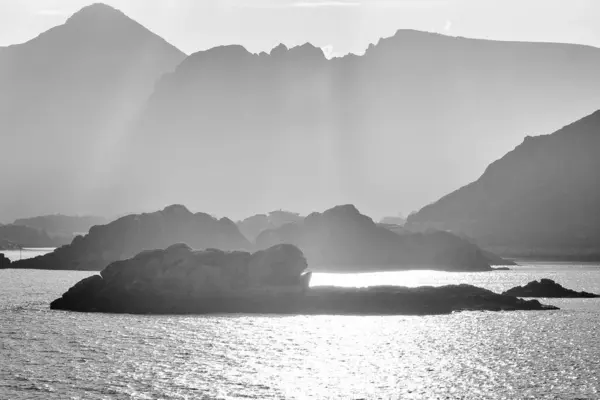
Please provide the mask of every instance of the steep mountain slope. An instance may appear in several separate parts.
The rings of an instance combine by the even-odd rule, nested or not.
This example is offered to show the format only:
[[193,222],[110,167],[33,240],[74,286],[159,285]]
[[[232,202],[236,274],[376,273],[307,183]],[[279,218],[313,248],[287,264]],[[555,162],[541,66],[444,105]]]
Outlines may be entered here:
[[407,269],[432,269],[456,271],[484,271],[491,270],[489,263],[478,247],[452,234],[444,232],[410,233],[398,234],[375,224],[372,219],[362,214],[352,205],[336,206],[322,213],[312,213],[299,223],[288,224],[276,229],[263,231],[256,240],[257,247],[264,249],[280,243],[293,244],[300,248],[306,257],[310,268],[333,270],[347,270],[368,271],[386,269],[402,270]]
[[64,25],[58,26],[25,43],[0,49],[0,134],[2,138],[2,156],[0,160],[0,180],[3,186],[3,194],[0,198],[0,219],[12,219],[18,215],[33,215],[59,211],[82,212],[106,201],[104,193],[116,180],[115,169],[122,160],[121,146],[133,120],[154,88],[156,80],[164,73],[170,71],[185,58],[184,54],[117,10],[103,4],[95,4],[82,9],[67,20]]
[[500,159],[490,165],[478,180],[444,197],[409,217],[408,225],[412,227],[432,227],[451,230],[470,236],[483,246],[505,254],[523,256],[544,256],[580,258],[600,255],[600,126],[600,110],[549,135],[526,138],[523,143]]
[[251,249],[251,245],[243,236],[232,221],[226,218],[218,220],[205,213],[194,214],[182,205],[173,205],[156,212],[122,217],[106,225],[99,225],[92,227],[87,235],[76,237],[71,244],[58,248],[53,252],[36,258],[19,261],[13,264],[14,268],[85,270],[101,270],[113,261],[126,259],[144,250],[164,249],[175,243],[185,243],[194,249],[215,248],[226,250]]
[[[290,49],[280,45],[268,53],[252,54],[239,46],[222,46],[190,55],[176,70],[161,79],[141,119],[131,143],[132,159],[138,161],[125,170],[136,188],[137,197],[128,200],[149,207],[174,200],[197,203],[216,212],[251,214],[254,209],[284,207],[302,212],[350,199],[372,212],[415,208],[474,178],[479,170],[520,142],[524,136],[549,133],[579,116],[596,109],[600,101],[600,50],[578,45],[500,42],[466,39],[413,31],[401,31],[369,48],[364,55],[327,60],[320,50],[308,44]],[[222,196],[234,183],[245,201],[241,202],[237,196]],[[158,179],[165,184],[163,191],[155,191],[152,183]],[[202,180],[202,187],[186,184],[191,180]]]

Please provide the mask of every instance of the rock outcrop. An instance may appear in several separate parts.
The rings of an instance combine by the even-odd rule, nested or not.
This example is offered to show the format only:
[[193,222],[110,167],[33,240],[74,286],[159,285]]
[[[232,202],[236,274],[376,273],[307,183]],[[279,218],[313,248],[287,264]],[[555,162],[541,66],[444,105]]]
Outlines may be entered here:
[[593,298],[600,297],[600,295],[582,291],[580,292],[565,288],[551,279],[542,279],[539,281],[532,281],[524,286],[520,286],[514,287],[502,293],[503,295],[521,297],[557,298]]
[[6,257],[3,253],[0,253],[0,269],[9,268],[11,264],[11,260]]
[[106,225],[99,225],[92,227],[87,235],[76,237],[71,244],[58,248],[53,252],[42,256],[13,263],[13,268],[86,270],[101,270],[112,262],[129,258],[144,250],[160,248],[165,248],[175,243],[186,243],[194,248],[220,248],[226,250],[251,249],[252,245],[246,240],[232,221],[226,218],[218,219],[203,213],[192,213],[182,205],[172,205],[160,211],[136,215],[134,214],[123,217]]
[[164,250],[145,251],[128,260],[113,262],[99,274],[83,279],[51,304],[51,309],[90,312],[141,313],[262,313],[295,314],[440,314],[464,310],[533,310],[554,309],[535,300],[528,301],[509,296],[500,295],[487,290],[468,285],[412,288],[396,287],[378,287],[355,289],[329,287],[309,288],[310,272],[306,272],[307,263],[300,250],[294,246],[284,244],[251,254],[247,252],[225,252],[214,249],[194,251],[184,244],[176,244]]
[[142,313],[197,312],[217,310],[228,301],[243,298],[300,294],[308,288],[310,273],[306,271],[307,263],[300,250],[291,245],[279,245],[253,254],[241,251],[226,252],[216,249],[194,251],[185,244],[175,244],[164,250],[153,250],[141,252],[131,259],[115,262],[106,267],[100,274],[86,278],[75,285],[59,299],[53,301],[50,308],[80,311],[92,311]]
[[600,260],[600,214],[597,209],[600,202],[600,180],[597,175],[600,170],[600,158],[597,153],[600,148],[600,110],[549,135],[528,137],[512,151],[489,166],[478,180],[447,195],[410,216],[407,223],[410,228],[428,228],[443,229],[468,236],[483,248],[507,257],[562,260]]
[[491,268],[487,258],[477,246],[453,234],[441,231],[418,233],[413,232],[395,233],[374,223],[372,219],[362,214],[352,205],[336,206],[322,213],[312,213],[299,223],[285,225],[277,229],[262,232],[256,240],[257,248],[266,248],[279,243],[288,243],[296,245],[303,251],[312,269],[341,270],[352,270],[357,271],[391,269],[401,270],[410,269],[431,269],[453,271],[490,271]]

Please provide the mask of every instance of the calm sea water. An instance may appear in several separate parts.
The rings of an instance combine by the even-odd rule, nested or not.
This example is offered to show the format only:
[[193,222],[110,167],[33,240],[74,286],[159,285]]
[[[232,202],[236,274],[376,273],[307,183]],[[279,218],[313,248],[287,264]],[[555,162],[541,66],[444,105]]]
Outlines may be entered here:
[[[412,317],[392,316],[377,317],[329,316],[146,316],[73,313],[49,310],[47,304],[89,273],[64,271],[0,270],[0,399],[372,399],[544,399],[600,398],[600,299],[545,300],[561,307],[560,311],[534,312],[470,312],[441,316]],[[365,274],[314,274],[313,283],[346,285],[399,284],[410,286],[425,284],[470,283],[498,291],[542,277],[549,277],[572,289],[600,292],[600,265],[537,264],[504,271],[481,273],[401,272]]]

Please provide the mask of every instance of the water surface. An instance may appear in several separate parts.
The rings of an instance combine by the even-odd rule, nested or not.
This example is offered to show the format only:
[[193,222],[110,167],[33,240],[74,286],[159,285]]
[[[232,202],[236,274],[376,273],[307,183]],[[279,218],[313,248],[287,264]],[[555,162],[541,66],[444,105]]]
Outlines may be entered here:
[[[48,310],[48,303],[90,272],[18,270],[0,270],[0,399],[290,399],[421,399],[425,398],[500,399],[547,399],[600,398],[600,299],[544,300],[563,308],[557,311],[503,312],[467,312],[441,316],[363,316],[146,316],[74,313]],[[549,277],[572,289],[600,292],[600,265],[537,264],[506,271],[479,273],[452,273],[419,271],[366,274],[314,274],[313,284],[364,285],[374,284],[437,285],[452,283],[470,283],[498,291],[542,277]]]

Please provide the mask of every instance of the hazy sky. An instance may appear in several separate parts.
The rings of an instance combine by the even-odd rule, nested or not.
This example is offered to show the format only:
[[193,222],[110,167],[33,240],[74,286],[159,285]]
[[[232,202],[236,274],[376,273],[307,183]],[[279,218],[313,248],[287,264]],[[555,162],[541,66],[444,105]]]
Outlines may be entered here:
[[[398,28],[410,28],[459,36],[505,40],[566,42],[600,46],[600,1],[596,0],[105,0],[104,2],[124,12],[187,53],[191,53],[218,45],[235,43],[243,45],[253,52],[268,50],[281,41],[289,46],[303,43],[308,41],[337,55],[349,52],[360,53],[372,42],[376,42],[378,38],[392,35]],[[0,46],[27,41],[41,32],[64,22],[67,17],[82,7],[95,2],[88,0],[0,0]]]

